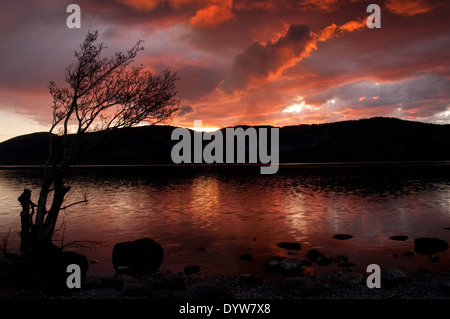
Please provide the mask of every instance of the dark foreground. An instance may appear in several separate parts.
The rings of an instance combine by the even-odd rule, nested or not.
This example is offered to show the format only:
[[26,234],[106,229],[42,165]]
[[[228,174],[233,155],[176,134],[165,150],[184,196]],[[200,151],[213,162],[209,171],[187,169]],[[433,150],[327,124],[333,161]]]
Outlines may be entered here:
[[409,274],[405,277],[401,276],[396,276],[395,272],[382,280],[382,288],[368,288],[365,276],[357,272],[346,270],[340,272],[330,273],[320,273],[307,276],[276,277],[265,279],[255,275],[245,274],[238,276],[210,276],[203,274],[198,274],[187,276],[183,274],[161,273],[139,277],[133,277],[126,275],[117,275],[106,277],[87,277],[82,283],[82,287],[78,289],[54,290],[35,288],[18,287],[12,284],[1,284],[0,289],[0,299],[33,299],[37,300],[50,299],[142,299],[165,300],[240,300],[315,299],[450,299],[450,271],[433,272],[422,270]]

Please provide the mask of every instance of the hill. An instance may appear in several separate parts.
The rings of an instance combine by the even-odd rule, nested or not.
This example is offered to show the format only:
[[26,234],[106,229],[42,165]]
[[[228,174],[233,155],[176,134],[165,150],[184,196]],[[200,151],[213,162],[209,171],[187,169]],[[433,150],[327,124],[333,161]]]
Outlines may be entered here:
[[[367,119],[322,124],[289,126],[280,128],[280,162],[285,163],[316,162],[389,161],[417,161],[450,160],[450,125],[439,125],[408,121],[392,118],[373,118]],[[171,141],[171,134],[175,127],[167,126],[144,126],[130,129],[115,135],[99,144],[92,150],[77,160],[77,164],[87,165],[91,164],[104,165],[108,164],[127,165],[152,164],[171,164],[171,148],[179,141]],[[46,133],[36,133],[13,138],[0,144],[0,165],[43,165],[48,154],[48,146],[49,138],[57,139],[59,137]],[[96,133],[90,133],[90,137],[94,138]],[[210,143],[206,140],[204,144]]]

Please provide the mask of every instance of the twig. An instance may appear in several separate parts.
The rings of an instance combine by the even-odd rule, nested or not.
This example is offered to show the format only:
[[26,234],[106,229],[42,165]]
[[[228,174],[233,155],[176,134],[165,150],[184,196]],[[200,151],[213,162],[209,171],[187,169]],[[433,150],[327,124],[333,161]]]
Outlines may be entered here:
[[6,254],[7,252],[7,247],[9,239],[11,228],[9,228],[8,234],[3,237],[2,240],[2,244],[0,244],[0,248],[3,253]]

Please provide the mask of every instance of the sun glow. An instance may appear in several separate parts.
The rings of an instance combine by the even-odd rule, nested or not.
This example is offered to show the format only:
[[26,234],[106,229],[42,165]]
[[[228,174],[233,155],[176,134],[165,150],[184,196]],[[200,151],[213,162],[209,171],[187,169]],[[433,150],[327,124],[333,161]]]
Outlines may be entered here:
[[205,132],[209,133],[214,132],[220,130],[220,128],[218,127],[192,127],[189,129],[191,129],[198,132]]
[[307,105],[302,96],[298,96],[298,97],[294,99],[292,104],[286,107],[282,112],[285,113],[299,113],[306,110],[312,110],[316,108],[312,105]]

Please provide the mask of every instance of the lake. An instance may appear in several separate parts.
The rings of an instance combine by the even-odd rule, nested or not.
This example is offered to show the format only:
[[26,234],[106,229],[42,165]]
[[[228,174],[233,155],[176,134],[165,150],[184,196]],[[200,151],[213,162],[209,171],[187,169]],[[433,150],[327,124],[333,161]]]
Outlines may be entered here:
[[[102,242],[85,250],[73,249],[84,254],[92,261],[88,275],[109,275],[115,273],[110,259],[114,243],[149,237],[160,243],[165,251],[162,269],[180,273],[186,265],[198,265],[203,273],[232,275],[247,272],[261,272],[269,256],[302,257],[311,249],[318,249],[328,257],[346,254],[355,265],[352,269],[364,272],[368,264],[376,263],[382,267],[397,267],[407,271],[414,271],[422,267],[434,270],[450,268],[450,254],[448,250],[438,254],[440,258],[439,263],[431,262],[426,255],[403,256],[405,252],[414,251],[414,239],[420,237],[436,237],[450,242],[450,209],[450,164],[445,163],[323,164],[296,164],[282,165],[276,175],[259,175],[259,166],[209,166],[84,167],[72,169],[68,184],[73,188],[66,203],[75,202],[87,194],[90,204],[74,206],[61,213],[59,221],[64,223],[55,236],[55,244],[79,240]],[[35,203],[38,197],[42,170],[37,168],[2,168],[0,172],[0,236],[5,236],[11,228],[8,251],[19,253],[20,208],[17,198],[25,188],[31,188]],[[289,252],[275,245],[280,242],[300,242],[302,250]],[[331,236],[342,233],[354,235],[350,240],[337,240]],[[341,271],[336,264],[316,268],[326,271]],[[395,241],[388,238],[395,235],[407,235],[407,241]],[[253,256],[253,260],[247,261],[238,258],[245,253]]]

